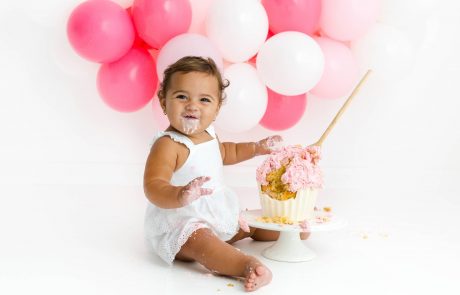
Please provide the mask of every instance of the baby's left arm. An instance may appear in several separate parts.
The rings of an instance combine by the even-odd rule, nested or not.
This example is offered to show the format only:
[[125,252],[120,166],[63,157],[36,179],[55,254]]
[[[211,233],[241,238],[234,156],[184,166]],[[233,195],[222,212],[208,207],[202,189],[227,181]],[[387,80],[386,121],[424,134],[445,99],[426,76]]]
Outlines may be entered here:
[[263,155],[271,153],[277,146],[282,140],[281,136],[275,135],[276,136],[271,136],[257,142],[237,143],[230,142],[226,142],[220,143],[220,148],[224,165],[230,165],[238,163],[252,158],[259,155]]

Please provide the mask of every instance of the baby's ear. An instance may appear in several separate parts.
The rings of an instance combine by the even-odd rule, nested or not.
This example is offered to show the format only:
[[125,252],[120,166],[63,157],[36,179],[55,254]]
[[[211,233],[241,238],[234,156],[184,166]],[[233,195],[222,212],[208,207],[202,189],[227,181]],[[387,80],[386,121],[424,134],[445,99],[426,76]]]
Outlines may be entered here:
[[166,106],[166,102],[164,97],[162,96],[160,97],[159,95],[158,100],[159,98],[160,105],[162,108],[164,110]]

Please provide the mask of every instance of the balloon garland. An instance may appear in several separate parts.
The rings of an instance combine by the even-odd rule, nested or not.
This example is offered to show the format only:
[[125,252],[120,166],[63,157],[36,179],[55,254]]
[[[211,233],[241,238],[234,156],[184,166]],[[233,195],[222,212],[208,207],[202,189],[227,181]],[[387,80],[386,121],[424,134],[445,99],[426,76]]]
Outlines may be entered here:
[[[244,132],[259,124],[270,130],[283,130],[293,127],[302,117],[307,106],[307,97],[313,95],[321,99],[334,99],[341,98],[348,94],[356,83],[362,69],[371,67],[376,71],[391,68],[396,73],[407,71],[414,49],[402,32],[388,24],[377,23],[381,10],[380,0],[194,0],[134,0],[129,8],[125,9],[114,1],[106,0],[88,0],[75,7],[68,19],[67,28],[68,39],[74,50],[83,58],[101,64],[97,77],[98,91],[104,102],[114,110],[122,112],[135,112],[153,100],[164,69],[176,60],[187,55],[199,55],[213,58],[231,84],[227,91],[227,105],[222,109],[216,124],[223,129],[235,132]],[[233,119],[236,112],[239,117],[237,125]]]

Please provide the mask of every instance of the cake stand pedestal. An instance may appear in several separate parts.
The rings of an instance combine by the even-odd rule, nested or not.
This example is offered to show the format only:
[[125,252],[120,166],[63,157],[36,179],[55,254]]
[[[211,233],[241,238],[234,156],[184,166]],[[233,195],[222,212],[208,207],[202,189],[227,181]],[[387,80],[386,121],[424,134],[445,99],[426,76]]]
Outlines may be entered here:
[[[266,223],[256,220],[262,216],[262,210],[248,210],[241,212],[242,216],[247,222],[249,226],[268,230],[279,231],[280,235],[277,241],[272,245],[264,250],[261,254],[265,257],[272,260],[284,262],[303,262],[311,260],[316,257],[315,252],[309,248],[300,238],[301,228],[297,225],[289,225],[270,223]],[[309,222],[309,232],[315,232],[336,230],[346,226],[346,221],[336,216],[328,217],[328,221],[318,222],[314,220]],[[314,212],[321,217],[325,215]]]

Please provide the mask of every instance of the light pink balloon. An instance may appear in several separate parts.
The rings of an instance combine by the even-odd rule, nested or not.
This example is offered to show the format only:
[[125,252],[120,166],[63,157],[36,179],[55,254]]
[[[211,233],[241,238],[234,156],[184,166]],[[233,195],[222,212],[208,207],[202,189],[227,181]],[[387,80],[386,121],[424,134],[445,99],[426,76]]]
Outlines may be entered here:
[[168,66],[184,56],[200,56],[212,58],[222,73],[223,71],[223,59],[217,48],[211,42],[207,37],[197,34],[187,33],[175,37],[167,42],[159,52],[157,59],[157,74],[161,82],[163,79],[163,72]]
[[196,33],[205,35],[206,33],[205,21],[208,10],[214,0],[189,0],[191,5],[192,11],[192,18],[190,26],[188,32],[191,33]]
[[117,4],[106,0],[92,0],[84,2],[76,7],[70,15],[67,25],[67,35],[70,42],[75,51],[81,56],[91,61],[103,63],[115,61],[127,53],[130,49],[134,41],[135,33],[131,19],[127,11]]
[[372,24],[376,22],[380,8],[380,0],[323,0],[320,22],[321,30],[328,36],[334,39],[342,41],[347,41],[354,40],[365,34]]
[[268,89],[268,103],[266,111],[259,124],[268,129],[276,131],[285,130],[290,128],[297,124],[302,117],[305,111],[307,103],[307,94],[303,94],[295,96],[287,96],[280,94]]
[[321,9],[321,0],[306,0],[302,1],[294,0],[285,0],[281,1],[277,0],[262,0],[262,3],[267,13],[269,20],[269,28],[274,34],[285,31],[298,31],[310,35],[317,31],[319,27],[319,21]]
[[319,45],[324,55],[325,61],[325,65],[323,74],[319,82],[310,92],[316,96],[323,98],[339,98],[349,93],[352,89],[356,81],[358,74],[358,65],[350,49],[342,43],[325,37],[318,37],[314,39]]
[[133,48],[123,57],[117,61],[112,63],[104,64],[100,67],[97,77],[97,82],[98,90],[105,103],[115,110],[122,112],[132,112],[140,109],[148,103],[154,96],[158,81],[155,69],[155,62],[147,50],[142,48]]
[[188,0],[135,0],[132,7],[134,22],[138,33],[143,40],[153,47],[159,49],[169,40],[175,36],[187,32],[191,23],[192,13],[191,7]]

